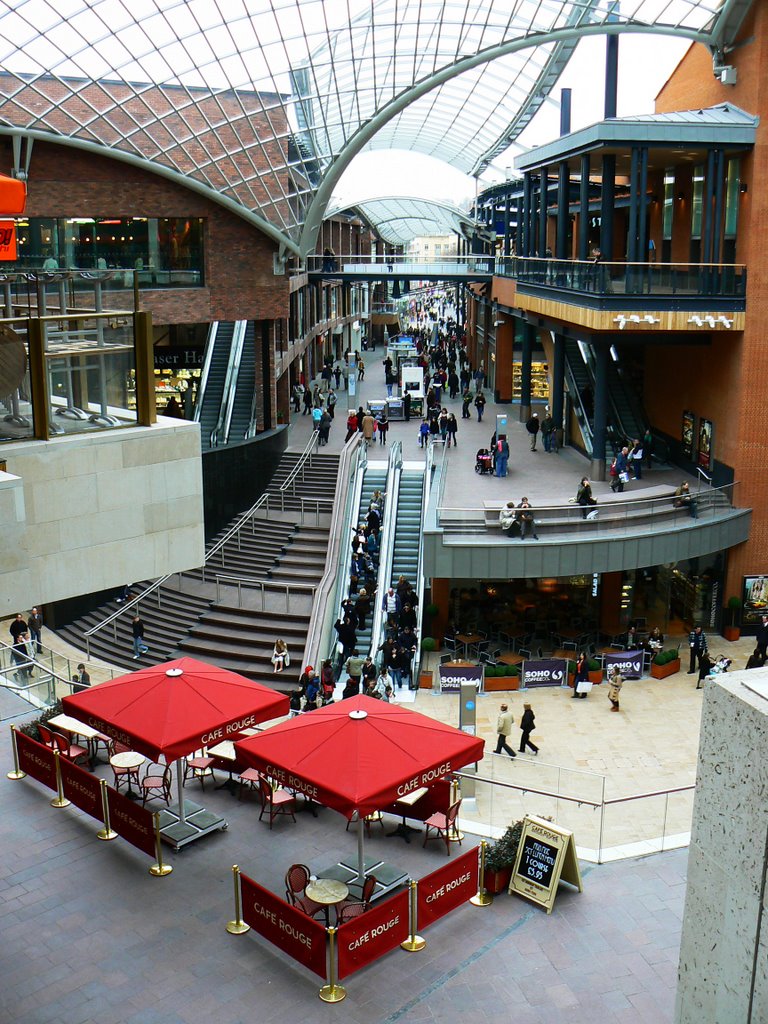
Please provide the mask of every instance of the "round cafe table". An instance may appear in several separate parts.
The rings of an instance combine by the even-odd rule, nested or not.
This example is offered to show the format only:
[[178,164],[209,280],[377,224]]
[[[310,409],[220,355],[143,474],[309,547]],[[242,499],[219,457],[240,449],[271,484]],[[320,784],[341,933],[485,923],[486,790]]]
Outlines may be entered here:
[[128,788],[126,794],[128,798],[133,799],[139,796],[131,787],[132,769],[137,771],[146,759],[143,755],[133,751],[126,751],[114,754],[110,759],[110,764],[114,767],[128,769]]
[[349,889],[347,885],[339,880],[328,878],[318,878],[306,884],[305,895],[316,903],[323,905],[325,910],[326,923],[329,919],[329,907],[345,900],[349,894]]

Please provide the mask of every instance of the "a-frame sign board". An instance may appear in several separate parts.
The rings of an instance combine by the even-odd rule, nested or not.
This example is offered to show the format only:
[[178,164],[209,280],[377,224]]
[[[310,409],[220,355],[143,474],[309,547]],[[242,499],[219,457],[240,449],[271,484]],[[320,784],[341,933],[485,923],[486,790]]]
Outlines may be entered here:
[[549,915],[553,907],[558,885],[561,880],[568,882],[582,892],[583,888],[578,863],[574,838],[572,832],[543,819],[529,815],[524,818],[523,830],[508,892],[520,894],[545,908]]

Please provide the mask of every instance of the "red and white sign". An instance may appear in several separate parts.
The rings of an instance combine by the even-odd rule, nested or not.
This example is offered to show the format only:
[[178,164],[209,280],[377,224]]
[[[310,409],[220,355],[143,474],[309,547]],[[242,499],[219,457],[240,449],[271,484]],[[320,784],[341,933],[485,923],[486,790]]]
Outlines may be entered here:
[[155,857],[156,849],[154,823],[152,813],[144,808],[138,806],[127,797],[108,786],[108,804],[111,828],[132,845],[151,856]]
[[241,873],[242,917],[254,930],[294,959],[322,978],[326,979],[326,930],[324,926],[278,897],[245,875]]
[[103,806],[99,778],[77,765],[61,757],[60,766],[63,794],[73,804],[94,818],[103,822]]
[[417,932],[427,927],[474,896],[478,890],[479,848],[474,848],[447,863],[444,867],[438,869],[419,881],[417,892]]
[[361,916],[341,925],[337,933],[338,949],[338,977],[342,979],[376,960],[405,941],[409,935],[409,891],[405,890],[383,903],[378,904]]
[[24,772],[52,790],[57,791],[55,763],[54,753],[50,748],[21,732],[16,731],[16,739],[20,770]]
[[0,261],[15,261],[17,258],[17,244],[16,225],[14,221],[0,220]]

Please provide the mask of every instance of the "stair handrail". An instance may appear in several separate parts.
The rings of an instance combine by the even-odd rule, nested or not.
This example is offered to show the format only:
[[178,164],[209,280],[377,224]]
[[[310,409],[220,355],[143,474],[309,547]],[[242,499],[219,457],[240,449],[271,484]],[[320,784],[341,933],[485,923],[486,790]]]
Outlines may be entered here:
[[237,379],[245,336],[246,321],[239,320],[235,323],[222,396],[218,420],[210,436],[210,448],[218,446],[220,436],[224,438],[225,444],[228,436]]
[[211,323],[208,333],[204,359],[193,417],[194,422],[200,422],[203,403],[208,383],[209,374],[219,326],[219,321],[215,321]]
[[304,471],[308,464],[311,469],[312,463],[312,458],[319,446],[319,430],[315,429],[312,433],[296,464],[280,487],[279,492],[282,499],[290,486],[295,495],[295,480],[301,470],[303,482],[304,478]]
[[385,499],[384,514],[380,529],[379,567],[377,577],[377,589],[373,604],[370,655],[375,660],[380,644],[383,620],[384,616],[381,607],[384,593],[390,585],[399,496],[399,490],[402,468],[402,442],[398,441],[391,446],[388,462],[388,467],[385,485]]
[[[351,504],[358,475],[364,472],[367,465],[367,449],[362,440],[359,431],[343,447],[339,463],[337,497],[332,511],[325,570],[317,586],[308,628],[302,664],[321,665],[321,652],[329,649],[332,626],[327,610],[333,593],[333,589],[341,575],[339,568],[339,557],[342,553],[342,536],[346,538],[345,530],[351,511]],[[342,500],[342,484],[346,480],[346,494]],[[348,551],[350,546],[344,543],[344,548]]]
[[589,456],[593,456],[594,448],[594,432],[583,403],[582,397],[566,352],[565,367],[565,375],[569,393],[573,401],[577,420],[582,433],[582,437]]
[[[422,497],[421,516],[422,529],[426,520],[433,474],[437,468],[437,460],[440,458],[437,502],[439,507],[444,489],[447,469],[447,446],[443,444],[441,453],[436,455],[437,450],[434,444],[428,447],[425,463],[424,480]],[[418,689],[421,669],[422,653],[423,596],[424,592],[423,553],[423,541],[419,544],[418,553],[416,588],[417,600],[416,613],[417,617],[416,630],[418,645],[414,660],[412,683]]]

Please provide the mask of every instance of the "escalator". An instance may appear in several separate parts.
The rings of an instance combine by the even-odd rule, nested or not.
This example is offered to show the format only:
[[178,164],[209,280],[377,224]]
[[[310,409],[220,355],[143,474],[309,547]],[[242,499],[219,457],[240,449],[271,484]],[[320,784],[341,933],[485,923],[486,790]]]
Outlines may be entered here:
[[[387,474],[388,468],[386,464],[379,467],[367,466],[362,483],[356,523],[349,524],[351,528],[366,520],[373,492],[377,489],[384,491],[387,484]],[[370,595],[372,599],[372,614],[366,621],[365,629],[357,628],[357,648],[361,656],[367,654],[371,647],[373,621],[376,615],[377,608],[380,603],[379,595]],[[345,597],[349,588],[341,588]]]
[[206,352],[206,360],[203,370],[200,393],[193,417],[201,426],[201,447],[204,452],[211,447],[211,434],[215,429],[220,417],[235,328],[235,322],[215,322],[210,326]]
[[404,576],[417,590],[418,584],[418,561],[421,530],[421,517],[424,480],[424,468],[412,470],[404,468],[401,473],[397,501],[394,542],[390,574],[391,585],[396,588],[400,575]]
[[247,321],[245,329],[244,340],[236,382],[228,430],[226,434],[226,443],[236,443],[244,440],[251,422],[255,387],[255,329],[253,321]]

